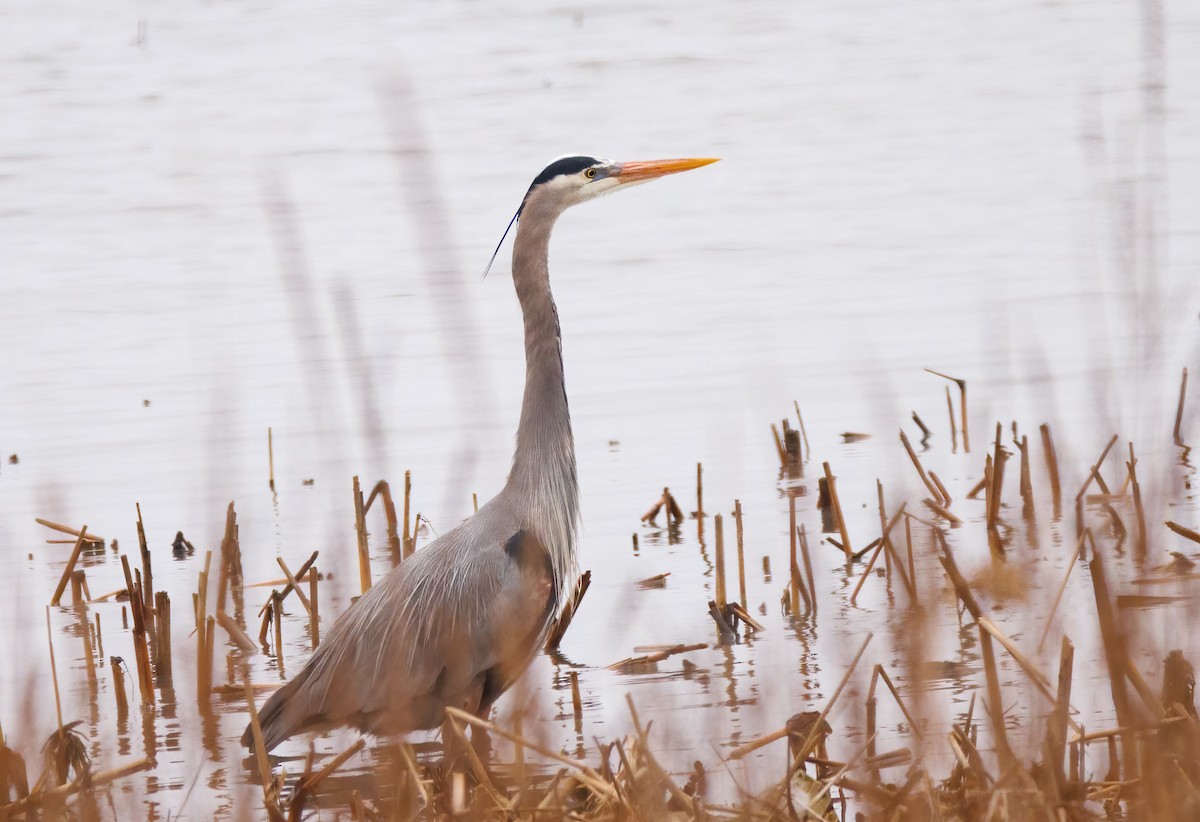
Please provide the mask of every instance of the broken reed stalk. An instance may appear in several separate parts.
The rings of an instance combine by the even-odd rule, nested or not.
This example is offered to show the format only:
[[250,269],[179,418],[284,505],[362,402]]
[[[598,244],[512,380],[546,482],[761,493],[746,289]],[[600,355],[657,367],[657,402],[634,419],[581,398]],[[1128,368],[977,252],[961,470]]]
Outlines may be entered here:
[[744,609],[748,607],[748,602],[746,588],[746,581],[744,551],[742,509],[740,501],[735,499],[734,512],[736,535],[739,584],[739,600]]
[[786,470],[787,466],[787,453],[782,439],[777,426],[772,422],[771,429],[775,445],[777,450],[777,454],[781,465],[781,469]]
[[142,578],[141,582],[142,594],[143,614],[147,632],[154,641],[155,652],[157,644],[154,623],[154,597],[151,558],[146,537],[140,506],[140,502],[135,502],[137,517],[136,527],[142,564]]
[[[276,557],[277,563],[283,571],[288,582],[288,586],[284,590],[294,590],[307,614],[311,612],[311,605],[308,598],[303,591],[295,576],[294,577],[282,557]],[[281,602],[284,594],[280,593],[280,598]]]
[[[809,737],[801,748],[800,754],[796,759],[803,762],[811,751],[808,747],[815,742],[819,736],[821,726],[836,702],[873,637],[873,633],[868,633],[853,660],[845,672],[838,686],[813,725]],[[782,728],[765,734],[741,746],[730,753],[728,759],[737,760],[777,740],[787,737],[790,732],[786,725]]]
[[571,692],[575,725],[577,733],[581,730],[582,724],[582,703],[578,673],[575,669],[569,672],[569,680]]
[[[1119,727],[1125,730],[1121,733],[1125,778],[1137,777],[1137,739],[1132,730],[1134,721],[1126,687],[1126,672],[1129,668],[1124,639],[1116,625],[1103,562],[1100,552],[1094,550],[1090,564],[1094,595],[1109,674],[1110,686]],[[1118,767],[1114,759],[1114,767]]]
[[311,607],[309,611],[311,640],[312,648],[315,651],[319,644],[320,640],[318,592],[318,584],[319,576],[316,567],[312,566],[308,571],[308,576],[310,589],[309,598]]
[[368,541],[365,520],[365,507],[359,477],[355,474],[352,483],[360,579],[360,593],[366,593],[372,586]]
[[789,579],[789,599],[791,614],[795,617],[799,615],[800,586],[801,582],[799,571],[797,550],[799,538],[797,526],[796,497],[790,489],[788,493],[790,548]]
[[1188,528],[1172,521],[1166,521],[1165,524],[1169,530],[1194,542],[1200,543],[1200,532]]
[[1140,486],[1136,472],[1137,462],[1132,441],[1128,444],[1129,452],[1129,460],[1126,464],[1129,479],[1131,484],[1138,530],[1135,546],[1139,557],[1145,557],[1148,546],[1148,536]]
[[1061,515],[1061,489],[1057,456],[1049,424],[1044,423],[1039,426],[1051,489],[1054,515],[1056,521]]
[[60,691],[57,677],[55,656],[53,646],[50,613],[50,607],[46,606],[45,612],[48,644],[57,718],[59,733],[61,737],[64,732],[61,703]]
[[247,675],[244,681],[244,693],[250,717],[250,725],[256,762],[258,767],[261,785],[263,789],[264,801],[273,803],[272,795],[273,791],[273,782],[270,765],[255,700],[254,693]]
[[141,590],[133,581],[127,555],[121,554],[121,561],[129,596],[129,606],[133,616],[133,640],[136,666],[143,705],[153,705],[155,701],[152,676],[146,637],[146,626],[143,611]]
[[913,464],[917,471],[920,478],[932,497],[936,500],[943,500],[942,495],[930,480],[915,451],[911,445],[905,432],[901,429],[900,434],[900,440]]
[[1185,445],[1181,435],[1181,428],[1184,410],[1188,375],[1188,369],[1184,366],[1182,373],[1179,397],[1173,432],[1174,443],[1181,447]]
[[71,554],[50,603],[51,606],[58,606],[69,581],[85,541],[87,527],[85,524],[79,531]]
[[806,455],[805,460],[811,459],[811,450],[799,406],[797,401],[794,400],[794,406],[797,416],[799,429],[804,443]]
[[929,438],[932,434],[931,430],[926,425],[921,419],[915,410],[912,413],[912,418],[914,422],[922,432],[922,440],[923,442]]
[[[155,609],[157,616],[155,627],[156,640],[155,645],[157,653],[155,663],[155,671],[159,687],[168,686],[172,680],[171,610],[169,594],[163,590],[155,594]],[[99,617],[97,614],[97,631]]]
[[225,612],[218,610],[216,614],[216,620],[240,649],[250,652],[257,652],[259,648],[252,638],[246,633],[236,621]]
[[721,513],[714,516],[715,540],[714,568],[715,580],[715,599],[719,608],[724,612],[726,607],[725,558],[724,554],[723,523]]
[[[55,531],[74,537],[80,537],[80,531],[69,526],[42,518],[35,518],[35,522]],[[85,536],[85,541],[90,543],[97,544],[104,543],[106,539],[93,533]]]
[[957,449],[957,428],[951,394],[949,386],[945,386],[945,394],[947,403],[949,422],[949,426],[951,434],[951,439],[952,453],[956,453]]
[[234,502],[230,501],[226,508],[225,529],[220,546],[220,556],[218,572],[217,607],[218,612],[226,610],[227,592],[232,589],[235,594],[235,613],[240,619],[244,601],[242,595],[244,585],[238,526]]
[[214,638],[208,631],[208,582],[211,565],[212,551],[206,551],[204,566],[198,577],[198,587],[196,603],[197,645],[197,700],[203,706],[208,705],[211,691],[211,671],[206,670],[209,657],[208,646]]
[[415,551],[415,535],[411,533],[409,524],[410,520],[411,476],[411,471],[406,469],[404,481],[403,510],[402,535],[402,559],[408,558]]
[[1067,571],[1057,590],[1046,624],[1040,637],[1037,649],[1040,653],[1051,628],[1056,611],[1061,600],[1077,559],[1080,555],[1083,543],[1089,535],[1087,531],[1079,535],[1074,551],[1068,560]]
[[698,518],[704,517],[703,500],[702,463],[697,462],[696,470],[697,502],[697,509],[694,515]]
[[960,403],[961,419],[962,437],[964,448],[964,452],[970,453],[968,419],[967,386],[966,381],[928,368],[923,369],[932,374],[954,382],[958,387],[960,391]]
[[[267,587],[286,582],[286,585],[280,595],[285,598],[294,588],[293,582],[303,579],[314,563],[319,555],[319,551],[314,551],[310,556],[300,567],[294,575],[279,581],[273,581],[265,583],[258,583],[253,587]],[[260,610],[257,615],[261,617],[269,605],[269,600]]]
[[272,598],[273,625],[276,657],[281,673],[282,673],[284,665],[284,655],[282,631],[282,598],[278,591],[273,591]]
[[[390,486],[386,480],[379,480],[373,488],[365,503],[364,512],[368,512],[377,496],[383,500],[387,530],[387,536],[390,554],[392,558],[393,567],[399,564],[403,557],[400,537],[398,533],[398,520],[395,506],[390,493]],[[472,494],[474,508],[477,513],[478,507],[476,495]]]
[[1048,730],[1049,743],[1052,753],[1050,760],[1059,781],[1065,783],[1066,776],[1063,770],[1067,738],[1066,733],[1068,719],[1070,718],[1070,701],[1072,688],[1074,649],[1073,644],[1065,634],[1062,639],[1055,705]]
[[851,605],[856,604],[856,598],[881,553],[885,550],[885,542],[881,539],[878,545],[872,554],[868,563],[852,593],[849,600]]
[[617,798],[616,790],[599,774],[587,765],[576,761],[526,738],[519,738],[507,730],[491,722],[456,708],[449,706],[444,710],[447,715],[457,720],[504,738],[515,744],[520,744],[544,757],[564,765],[576,771],[578,780],[600,796],[610,800]]
[[110,657],[110,664],[113,680],[113,689],[115,696],[117,711],[117,717],[119,722],[123,722],[126,718],[128,714],[128,703],[125,691],[125,686],[124,673],[121,668],[121,664],[117,657]]
[[268,447],[269,469],[269,489],[275,491],[274,463],[273,454],[273,434],[272,429],[269,425],[268,430]]
[[932,481],[936,487],[940,495],[944,505],[948,507],[953,502],[947,490],[938,476],[933,470],[929,470],[928,473]]
[[842,541],[842,546],[848,562],[852,560],[853,553],[844,516],[842,510],[836,487],[836,477],[832,474],[829,462],[823,462],[823,469],[829,493],[831,503]]
[[804,571],[808,586],[809,592],[809,604],[815,617],[817,610],[817,601],[815,587],[815,581],[807,541],[805,526],[802,523],[799,528],[799,541],[804,567]]

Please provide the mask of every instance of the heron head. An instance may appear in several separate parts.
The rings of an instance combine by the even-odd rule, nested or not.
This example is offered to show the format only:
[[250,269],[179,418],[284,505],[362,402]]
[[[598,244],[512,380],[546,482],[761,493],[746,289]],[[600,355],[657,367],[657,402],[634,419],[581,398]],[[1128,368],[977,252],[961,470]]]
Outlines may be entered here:
[[573,155],[558,158],[549,164],[533,181],[488,265],[488,271],[509,231],[527,209],[533,209],[553,220],[566,208],[611,192],[672,174],[697,168],[716,162],[718,158],[699,158],[622,162],[585,155]]
[[545,168],[533,181],[523,201],[523,208],[534,198],[547,201],[546,205],[560,210],[616,190],[652,180],[670,174],[693,169],[716,162],[716,158],[702,158],[623,162],[583,155],[559,157]]

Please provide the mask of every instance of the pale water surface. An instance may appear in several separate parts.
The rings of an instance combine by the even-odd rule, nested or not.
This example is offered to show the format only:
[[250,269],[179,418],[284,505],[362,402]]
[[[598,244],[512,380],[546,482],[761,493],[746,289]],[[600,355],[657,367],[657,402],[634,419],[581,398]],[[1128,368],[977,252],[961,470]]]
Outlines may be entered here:
[[[800,401],[814,455],[799,513],[811,534],[820,531],[813,476],[831,461],[858,545],[878,534],[874,479],[883,479],[892,508],[923,493],[894,436],[915,408],[937,432],[927,459],[952,486],[960,514],[977,524],[983,507],[961,499],[978,478],[994,420],[1053,423],[1072,490],[1112,432],[1135,440],[1158,495],[1152,519],[1196,520],[1169,438],[1180,367],[1197,363],[1200,184],[1200,7],[1188,2],[740,3],[534,4],[444,1],[403,3],[5,3],[0,15],[0,627],[0,723],[30,761],[54,725],[42,618],[70,546],[45,545],[39,515],[136,545],[134,502],[140,502],[156,564],[154,581],[174,598],[177,709],[165,707],[153,726],[116,729],[108,676],[90,708],[77,635],[55,631],[67,718],[83,718],[101,768],[157,750],[159,768],[125,781],[121,800],[157,816],[200,818],[254,797],[254,777],[234,745],[245,713],[236,701],[225,704],[217,741],[199,750],[188,603],[205,550],[218,548],[227,501],[236,500],[248,580],[266,580],[320,548],[326,626],[357,590],[350,480],[414,477],[414,505],[440,534],[503,483],[524,379],[519,316],[503,251],[491,276],[479,276],[530,179],[555,155],[584,152],[621,159],[719,155],[722,163],[571,211],[559,224],[552,259],[584,499],[582,562],[594,581],[557,664],[541,657],[526,676],[549,743],[569,751],[627,731],[626,692],[658,719],[664,757],[676,770],[707,762],[828,697],[867,630],[876,634],[841,713],[832,756],[850,757],[862,743],[861,693],[872,664],[899,665],[905,624],[872,581],[851,609],[845,571],[832,547],[813,540],[822,616],[794,628],[778,612],[787,564],[787,517],[768,427]],[[709,513],[745,506],[749,602],[769,629],[756,641],[687,655],[706,675],[684,680],[678,658],[638,678],[605,670],[643,644],[710,641],[712,520],[685,523],[677,545],[637,521],[665,484],[692,510],[695,462],[704,461]],[[949,454],[943,386],[927,365],[970,381],[974,450]],[[1077,665],[1099,661],[1084,579],[1062,625],[1080,647]],[[1156,678],[1160,646],[1200,650],[1152,611],[1133,626],[1154,644],[1139,662]],[[1005,629],[1034,646],[1047,609],[994,602]],[[1075,532],[1041,518],[1041,556],[1057,580]],[[133,659],[118,603],[101,604],[105,653]],[[124,585],[112,552],[83,561],[95,595]],[[935,658],[958,658],[954,614],[944,602],[931,641]],[[1041,706],[1014,666],[1015,724],[1032,728]],[[586,709],[583,733],[574,731],[564,677],[578,665]],[[297,605],[284,627],[293,674],[309,644]],[[1090,723],[1112,722],[1109,698],[1099,690],[1075,701]],[[988,563],[978,527],[953,534],[969,565]],[[975,669],[933,686],[961,711]],[[783,766],[768,750],[740,778],[761,787]],[[911,744],[893,711],[881,725],[880,750]],[[926,553],[920,567],[929,600],[939,602],[940,570]],[[180,529],[201,552],[175,563],[168,546]],[[267,489],[267,426],[273,428],[277,497]],[[256,682],[281,677],[272,657],[255,656]],[[666,589],[638,592],[633,581],[669,570]],[[377,574],[386,567],[382,522],[373,522]],[[341,750],[353,736],[320,738],[320,750]],[[838,435],[849,429],[876,437],[846,446]],[[56,628],[70,628],[75,614],[53,609]],[[268,589],[250,589],[247,607],[257,611]]]

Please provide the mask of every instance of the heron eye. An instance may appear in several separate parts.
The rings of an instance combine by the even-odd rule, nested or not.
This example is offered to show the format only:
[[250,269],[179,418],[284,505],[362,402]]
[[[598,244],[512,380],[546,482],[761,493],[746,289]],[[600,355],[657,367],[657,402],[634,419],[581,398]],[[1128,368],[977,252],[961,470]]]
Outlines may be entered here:
[[596,168],[588,168],[585,172],[585,176],[589,179],[595,178],[596,174]]

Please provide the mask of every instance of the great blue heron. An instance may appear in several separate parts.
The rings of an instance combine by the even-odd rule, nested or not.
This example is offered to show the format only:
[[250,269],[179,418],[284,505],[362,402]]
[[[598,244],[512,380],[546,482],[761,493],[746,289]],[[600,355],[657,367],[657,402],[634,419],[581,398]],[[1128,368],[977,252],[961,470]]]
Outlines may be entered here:
[[[301,672],[266,701],[259,716],[267,750],[298,732],[346,724],[383,736],[439,726],[448,705],[483,716],[530,663],[573,589],[578,573],[576,538],[579,507],[574,446],[564,385],[558,315],[549,284],[548,247],[552,227],[565,208],[620,188],[713,163],[713,158],[620,163],[587,156],[569,156],[554,161],[534,179],[512,221],[517,222],[512,271],[525,326],[526,380],[512,468],[503,490],[475,514],[396,567],[343,614]],[[253,742],[249,726],[241,739],[248,748]]]

